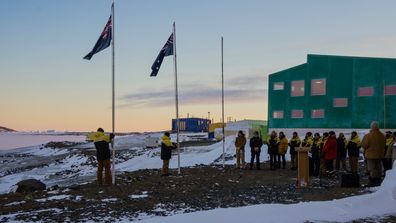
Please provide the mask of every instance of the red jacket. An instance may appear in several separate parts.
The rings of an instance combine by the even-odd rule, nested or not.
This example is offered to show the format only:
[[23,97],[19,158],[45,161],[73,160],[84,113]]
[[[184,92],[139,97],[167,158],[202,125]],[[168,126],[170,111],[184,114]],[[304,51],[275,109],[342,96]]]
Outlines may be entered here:
[[333,136],[329,136],[329,137],[326,142],[326,143],[323,148],[322,152],[324,153],[324,159],[327,160],[334,160],[336,158],[337,150],[337,142],[335,137]]

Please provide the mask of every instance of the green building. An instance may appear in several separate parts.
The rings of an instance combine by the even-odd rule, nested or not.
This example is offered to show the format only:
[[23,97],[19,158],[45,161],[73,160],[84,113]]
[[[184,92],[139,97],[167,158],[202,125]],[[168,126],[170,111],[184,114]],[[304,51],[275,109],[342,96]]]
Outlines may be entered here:
[[372,121],[378,121],[382,129],[396,129],[396,59],[388,58],[377,58],[342,56],[314,55],[308,55],[306,63],[278,72],[269,75],[268,100],[268,130],[294,129],[368,129]]

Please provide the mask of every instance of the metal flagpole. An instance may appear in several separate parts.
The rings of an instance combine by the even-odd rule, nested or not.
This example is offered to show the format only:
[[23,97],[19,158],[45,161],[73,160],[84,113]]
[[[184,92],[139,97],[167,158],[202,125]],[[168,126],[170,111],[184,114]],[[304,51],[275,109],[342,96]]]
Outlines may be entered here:
[[224,121],[224,74],[223,57],[223,37],[221,37],[221,63],[222,81],[222,147],[223,151],[222,155],[223,165],[223,169],[225,166],[225,138]]
[[383,90],[384,88],[383,92],[383,96],[384,112],[383,111],[384,119],[384,132],[386,128],[386,96],[385,92],[386,94],[385,89],[385,81],[383,81]]
[[[115,34],[114,23],[114,4],[115,0],[113,0],[112,7],[112,133],[115,134],[115,39],[114,32]],[[115,182],[115,172],[116,174],[115,167],[115,156],[114,137],[111,144],[112,148],[112,168],[113,172],[112,177],[112,183],[114,186]]]
[[180,128],[179,121],[179,117],[178,98],[178,90],[177,71],[177,64],[176,45],[176,34],[175,21],[173,24],[173,52],[174,58],[173,56],[174,61],[174,65],[175,81],[175,95],[176,113],[176,121],[177,139],[177,143],[178,161],[178,174],[182,173],[181,172],[180,167],[180,152],[179,133],[179,126]]

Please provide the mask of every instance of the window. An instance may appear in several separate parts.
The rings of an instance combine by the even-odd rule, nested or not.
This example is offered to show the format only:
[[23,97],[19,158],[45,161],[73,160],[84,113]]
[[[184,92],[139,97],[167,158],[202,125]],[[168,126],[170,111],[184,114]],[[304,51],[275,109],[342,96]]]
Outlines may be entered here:
[[301,81],[292,81],[291,84],[291,96],[295,97],[298,96],[304,96],[304,89],[305,91],[304,84],[304,80],[299,80]]
[[363,96],[373,96],[374,92],[374,91],[373,87],[359,87],[358,90],[358,96],[362,97]]
[[303,118],[303,110],[292,110],[292,118],[296,119]]
[[284,82],[275,82],[273,86],[273,90],[284,90]]
[[334,98],[333,101],[333,107],[348,107],[348,98]]
[[284,111],[274,111],[273,114],[273,118],[276,119],[283,119],[283,115],[284,117],[283,112]]
[[324,109],[315,109],[311,111],[311,118],[315,119],[316,118],[324,118]]
[[396,95],[396,85],[388,85],[384,87],[384,94],[387,95]]
[[322,78],[323,79],[312,79],[311,82],[311,94],[312,96],[319,95],[326,95],[326,79]]

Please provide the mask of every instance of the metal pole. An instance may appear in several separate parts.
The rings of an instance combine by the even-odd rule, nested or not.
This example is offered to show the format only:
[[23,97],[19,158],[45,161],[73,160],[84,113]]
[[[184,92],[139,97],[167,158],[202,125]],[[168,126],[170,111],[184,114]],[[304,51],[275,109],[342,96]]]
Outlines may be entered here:
[[223,165],[223,169],[225,166],[225,137],[224,120],[224,74],[223,57],[223,37],[221,37],[221,63],[222,81],[222,148],[223,152],[222,155]]
[[176,119],[177,139],[177,143],[178,161],[178,174],[182,173],[181,172],[180,167],[180,152],[179,133],[179,127],[180,129],[179,121],[179,117],[178,98],[178,90],[177,71],[177,64],[176,45],[176,34],[175,21],[173,24],[173,43],[174,41],[173,47],[174,63],[175,81],[175,94],[176,112]]
[[386,101],[385,86],[385,81],[383,81],[383,96],[384,112],[383,111],[384,119],[384,132],[386,128]]
[[[114,32],[115,34],[114,23],[114,3],[115,1],[113,0],[112,7],[112,133],[115,134],[115,39]],[[115,166],[115,154],[114,139],[113,139],[111,144],[112,148],[112,168],[113,172],[112,177],[112,183],[114,186],[115,182],[115,173],[116,175]]]

